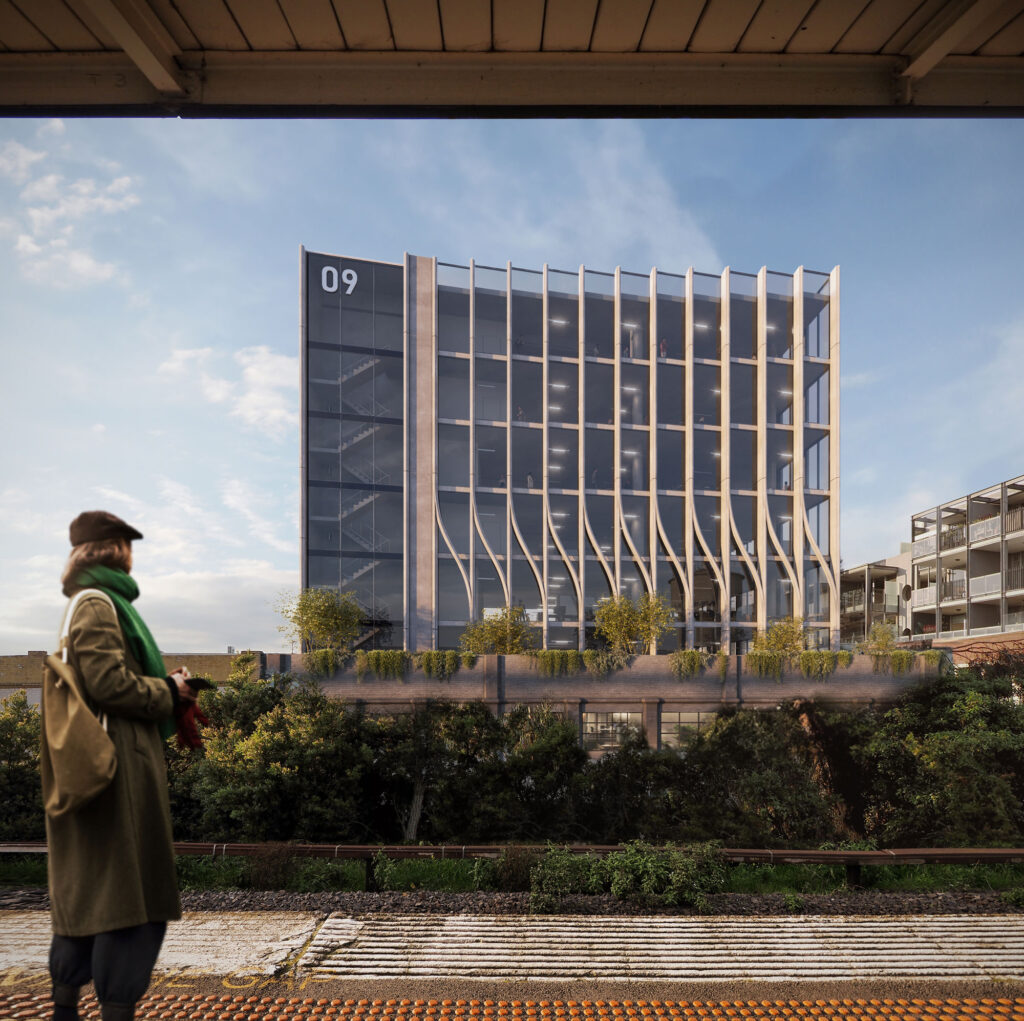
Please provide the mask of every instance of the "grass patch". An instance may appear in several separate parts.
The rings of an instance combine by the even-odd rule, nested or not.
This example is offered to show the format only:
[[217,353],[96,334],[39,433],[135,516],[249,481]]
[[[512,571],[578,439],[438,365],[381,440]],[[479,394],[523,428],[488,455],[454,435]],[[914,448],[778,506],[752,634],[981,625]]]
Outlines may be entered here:
[[978,890],[1005,890],[1024,885],[1024,864],[958,865],[953,864],[865,867],[862,872],[864,883],[874,889],[895,891],[918,892]]
[[845,888],[845,869],[841,866],[815,865],[780,865],[739,863],[728,868],[723,892],[750,894],[782,893],[787,894],[822,894],[831,893]]
[[480,867],[475,867],[475,859],[390,859],[386,866],[376,868],[375,873],[379,888],[400,891],[423,889],[444,892],[470,892],[480,888],[478,884],[486,874]]
[[47,885],[47,856],[43,854],[2,854],[0,858],[0,886],[23,887],[39,887]]

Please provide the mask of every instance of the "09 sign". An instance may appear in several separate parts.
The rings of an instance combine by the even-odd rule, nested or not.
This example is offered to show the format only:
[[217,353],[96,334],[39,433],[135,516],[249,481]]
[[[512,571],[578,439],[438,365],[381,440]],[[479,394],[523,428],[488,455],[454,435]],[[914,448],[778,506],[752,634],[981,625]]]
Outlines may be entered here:
[[[325,292],[332,293],[337,292],[339,288],[339,272],[334,266],[326,266],[322,268],[321,279],[322,287]],[[351,267],[341,270],[340,277],[340,283],[346,288],[345,294],[351,296],[358,282],[358,274]]]

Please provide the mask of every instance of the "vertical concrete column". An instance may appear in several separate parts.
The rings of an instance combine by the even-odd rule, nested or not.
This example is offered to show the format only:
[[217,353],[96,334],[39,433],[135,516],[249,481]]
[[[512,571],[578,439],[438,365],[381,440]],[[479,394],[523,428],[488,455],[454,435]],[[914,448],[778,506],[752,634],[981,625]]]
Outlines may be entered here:
[[829,557],[831,561],[830,582],[831,593],[830,610],[831,648],[836,651],[839,647],[840,625],[839,587],[840,565],[840,440],[839,432],[840,414],[840,271],[837,265],[830,275],[830,314],[829,318],[830,338],[829,356],[830,388],[829,414],[830,444],[830,542]]
[[299,348],[300,378],[299,412],[300,424],[300,589],[308,588],[308,442],[307,405],[308,383],[307,334],[308,325],[307,314],[306,249],[300,246],[299,255],[300,269]]
[[685,421],[684,446],[684,551],[687,580],[685,599],[685,622],[686,626],[685,647],[694,648],[695,640],[694,601],[693,597],[694,579],[694,543],[693,530],[694,508],[694,481],[693,458],[694,428],[693,393],[694,353],[694,325],[693,308],[694,294],[693,271],[692,266],[687,269],[684,311],[684,416]]
[[[769,512],[767,492],[767,270],[763,265],[757,275],[757,342],[756,351],[757,365],[756,386],[757,415],[756,480],[757,484],[756,519],[756,547],[760,574],[765,581],[764,598],[758,601],[756,621],[758,631],[763,632],[767,629],[768,561],[768,540],[767,517]],[[794,614],[798,610],[794,604]]]
[[646,733],[648,746],[655,749],[659,748],[660,728],[660,699],[642,699],[642,724]]
[[435,320],[436,267],[433,259],[406,255],[405,382],[406,387],[405,512],[406,649],[433,649],[436,643],[435,598],[435,569],[436,565],[434,503],[436,477],[435,428]]
[[[793,276],[793,331],[792,335],[793,363],[792,407],[793,435],[792,481],[793,501],[791,526],[792,544],[792,557],[797,582],[793,595],[793,615],[801,618],[806,615],[806,562],[813,556],[813,551],[808,549],[807,537],[808,523],[805,498],[806,476],[804,453],[805,449],[805,426],[807,419],[805,404],[804,283],[803,267],[799,266]],[[830,505],[830,515],[837,510]]]
[[732,543],[731,533],[732,519],[731,494],[731,292],[730,267],[724,267],[720,280],[721,322],[720,351],[720,390],[719,505],[720,509],[719,532],[720,556],[722,568],[722,583],[720,595],[720,615],[721,619],[720,644],[721,651],[729,652],[731,641],[731,565]]

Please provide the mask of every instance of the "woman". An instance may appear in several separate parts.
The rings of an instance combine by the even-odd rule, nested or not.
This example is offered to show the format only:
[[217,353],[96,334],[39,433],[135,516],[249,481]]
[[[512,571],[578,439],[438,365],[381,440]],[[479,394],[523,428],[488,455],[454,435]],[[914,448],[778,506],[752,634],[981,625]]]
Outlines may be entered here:
[[86,697],[97,713],[107,713],[108,732],[116,748],[117,768],[110,786],[81,809],[47,820],[48,864],[53,938],[49,961],[56,1021],[75,1020],[80,986],[93,979],[104,1021],[130,1021],[136,1004],[147,989],[168,921],[181,917],[174,860],[163,742],[174,730],[175,710],[194,698],[185,667],[169,676],[150,632],[132,605],[140,590],[130,575],[132,564],[131,542],[143,534],[105,510],[81,513],[70,525],[71,553],[62,577],[64,595],[71,596],[82,589],[99,589],[110,598],[84,595],[77,605],[69,630],[69,659],[82,681]]

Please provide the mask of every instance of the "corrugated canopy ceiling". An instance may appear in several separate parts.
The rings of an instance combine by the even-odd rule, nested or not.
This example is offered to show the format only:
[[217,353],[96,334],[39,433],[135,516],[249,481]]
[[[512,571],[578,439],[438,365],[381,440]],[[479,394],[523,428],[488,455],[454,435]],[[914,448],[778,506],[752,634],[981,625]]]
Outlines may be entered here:
[[481,116],[608,113],[725,115],[989,113],[1017,115],[1024,110],[1024,0],[0,0],[0,104],[5,114],[294,115],[452,114]]

